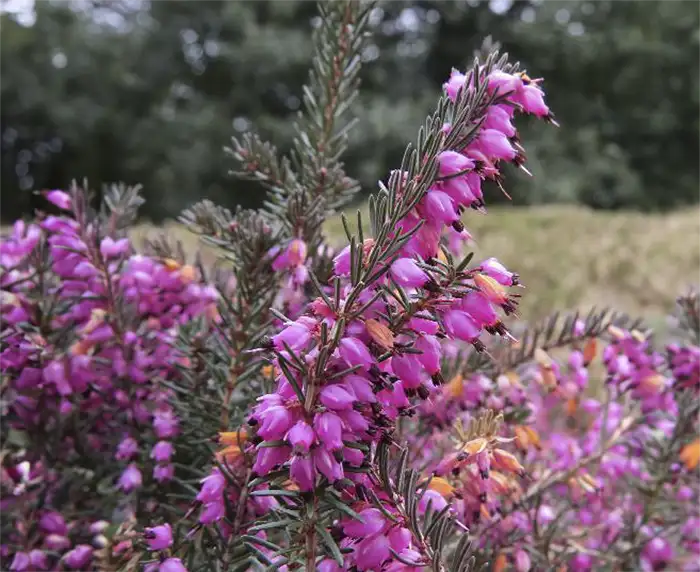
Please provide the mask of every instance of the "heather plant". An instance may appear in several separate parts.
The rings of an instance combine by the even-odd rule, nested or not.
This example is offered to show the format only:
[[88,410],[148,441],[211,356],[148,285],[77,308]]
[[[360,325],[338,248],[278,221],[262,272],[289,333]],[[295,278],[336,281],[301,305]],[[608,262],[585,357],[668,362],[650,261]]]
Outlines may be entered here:
[[540,84],[488,45],[464,73],[454,69],[433,112],[370,203],[370,221],[342,219],[348,242],[336,251],[323,234],[323,221],[350,200],[359,187],[344,171],[342,161],[373,4],[351,1],[320,3],[314,59],[289,158],[253,134],[234,141],[229,151],[239,176],[259,181],[269,192],[262,210],[230,212],[205,200],[182,213],[182,222],[222,252],[220,261],[208,268],[166,237],[145,243],[140,254],[125,233],[140,203],[137,188],[110,188],[98,212],[85,188],[45,193],[59,214],[38,213],[34,223],[18,222],[1,246],[3,411],[2,564],[10,570],[323,570],[629,570],[698,569],[698,476],[699,304],[695,292],[679,300],[681,338],[661,347],[642,323],[608,311],[552,319],[527,329],[514,323],[521,284],[518,275],[492,258],[477,262],[465,251],[471,238],[463,222],[467,213],[486,214],[484,190],[503,188],[508,163],[528,174],[515,120],[526,114],[556,125]]

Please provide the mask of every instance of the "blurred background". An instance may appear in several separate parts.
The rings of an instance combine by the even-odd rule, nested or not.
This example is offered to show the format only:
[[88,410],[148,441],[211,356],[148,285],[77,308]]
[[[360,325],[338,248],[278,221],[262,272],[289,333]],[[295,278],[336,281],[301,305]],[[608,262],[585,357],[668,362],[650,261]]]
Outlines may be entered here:
[[[507,186],[516,207],[498,208],[504,196],[496,189],[487,190],[488,217],[470,214],[465,222],[477,240],[477,256],[495,256],[520,272],[528,289],[523,300],[523,317],[533,320],[555,309],[609,305],[662,320],[685,285],[700,280],[699,131],[700,5],[697,1],[473,0],[384,2],[372,13],[373,41],[365,50],[361,97],[356,108],[359,117],[346,158],[348,172],[363,183],[364,197],[399,163],[407,141],[412,141],[453,66],[463,70],[489,34],[535,77],[543,77],[549,103],[562,128],[524,119],[519,122],[534,179],[514,169],[506,170]],[[208,198],[227,207],[259,205],[264,195],[256,184],[237,181],[226,174],[233,166],[223,150],[232,137],[253,128],[284,151],[289,148],[310,59],[316,7],[313,1],[17,0],[1,0],[1,67],[2,223],[31,214],[39,200],[32,190],[67,187],[72,179],[88,179],[92,188],[119,181],[142,184],[147,201],[139,231],[146,234],[156,228],[193,239],[170,221],[196,200]]]

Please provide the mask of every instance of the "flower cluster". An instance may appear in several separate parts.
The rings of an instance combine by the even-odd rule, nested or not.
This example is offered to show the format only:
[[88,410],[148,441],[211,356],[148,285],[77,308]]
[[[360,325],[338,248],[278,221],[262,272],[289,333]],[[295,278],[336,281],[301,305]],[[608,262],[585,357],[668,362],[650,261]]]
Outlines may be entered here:
[[[599,337],[573,343],[564,364],[538,347],[531,361],[493,381],[483,376],[458,377],[445,387],[436,403],[419,409],[420,421],[407,438],[431,479],[430,486],[450,499],[456,514],[478,540],[484,559],[490,559],[500,571],[509,565],[518,570],[538,570],[544,558],[578,572],[604,569],[613,564],[646,570],[697,570],[698,549],[697,516],[686,507],[698,503],[698,439],[688,442],[697,431],[697,403],[693,403],[688,387],[678,383],[677,372],[686,380],[688,368],[679,369],[677,355],[695,353],[698,347],[670,345],[665,356],[652,348],[648,337],[638,331],[612,326]],[[448,407],[436,414],[443,402],[463,402],[467,407]],[[591,388],[593,374],[605,380],[604,387]],[[573,323],[573,337],[583,333],[583,322]],[[457,438],[451,438],[448,426],[456,424]],[[470,431],[462,430],[462,422],[471,419]],[[495,419],[489,409],[500,411]]]
[[[3,537],[5,552],[11,556],[13,570],[39,569],[39,551],[48,568],[57,556],[67,559],[65,565],[81,569],[88,564],[92,548],[73,544],[66,535],[43,527],[28,537],[39,506],[60,516],[66,489],[80,488],[71,471],[83,470],[83,484],[93,495],[80,501],[102,518],[109,518],[113,501],[96,510],[114,486],[127,496],[150,483],[165,483],[174,477],[174,440],[178,434],[178,419],[170,403],[171,392],[159,382],[176,380],[179,368],[187,365],[185,357],[176,346],[178,328],[205,314],[212,318],[217,291],[200,283],[194,268],[171,260],[158,260],[135,253],[128,238],[106,234],[106,223],[87,217],[83,192],[76,189],[71,194],[56,190],[45,194],[48,201],[63,211],[60,215],[40,216],[35,224],[16,223],[10,236],[0,245],[3,332],[0,359],[3,375],[4,422],[14,436],[30,446],[23,462],[43,468],[30,487],[36,507],[27,501],[25,516],[12,520],[13,531]],[[70,528],[75,531],[88,525],[81,523]]]

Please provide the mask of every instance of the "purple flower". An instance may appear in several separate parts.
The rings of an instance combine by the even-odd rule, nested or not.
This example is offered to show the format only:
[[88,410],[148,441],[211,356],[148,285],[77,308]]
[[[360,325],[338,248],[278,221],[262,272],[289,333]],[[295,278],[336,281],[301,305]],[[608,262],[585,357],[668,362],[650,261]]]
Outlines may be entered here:
[[59,190],[52,190],[47,192],[45,196],[48,201],[52,203],[59,208],[65,210],[71,210],[72,203],[71,198],[69,194],[63,191]]
[[129,492],[142,486],[142,475],[137,466],[132,462],[123,472],[120,477],[118,483],[119,488],[125,492]]
[[400,258],[392,263],[390,271],[393,279],[401,286],[407,288],[420,288],[429,280],[429,276],[419,267],[413,259],[407,258]]
[[173,479],[175,471],[173,464],[161,464],[154,467],[153,472],[153,477],[156,481],[160,483],[169,481]]
[[187,572],[186,566],[184,566],[179,558],[172,557],[163,561],[158,568],[158,572]]
[[137,455],[139,449],[138,444],[134,439],[130,437],[126,437],[119,443],[115,457],[118,460],[122,461],[131,459]]
[[448,333],[455,338],[466,341],[471,342],[475,340],[479,337],[481,330],[471,316],[467,313],[456,310],[447,311],[443,316],[443,322]]
[[331,451],[338,450],[343,448],[342,433],[342,421],[335,413],[329,412],[325,412],[316,416],[314,420],[314,429],[322,446]]
[[344,534],[355,538],[368,537],[382,532],[387,525],[387,521],[380,510],[376,508],[366,508],[358,513],[362,520],[352,519],[346,519],[341,522]]
[[312,444],[315,442],[316,438],[315,434],[310,425],[304,421],[298,421],[289,431],[286,438],[292,446],[296,452],[301,452],[308,453]]
[[339,344],[339,353],[343,360],[347,363],[349,367],[360,366],[361,369],[366,370],[375,362],[366,345],[358,339],[353,337],[342,338]]
[[39,521],[39,526],[43,532],[64,535],[67,533],[67,527],[63,516],[54,511],[43,513]]
[[144,531],[144,538],[145,538],[150,550],[163,550],[171,546],[173,542],[171,526],[167,523],[166,524],[150,528],[146,528]]
[[222,497],[226,484],[225,478],[221,472],[215,469],[211,474],[201,480],[202,486],[195,499],[201,502],[207,503],[218,500]]
[[341,384],[332,384],[324,387],[320,393],[320,399],[321,403],[330,409],[337,410],[351,409],[356,397]]
[[24,572],[29,570],[30,563],[30,559],[28,554],[24,552],[17,552],[14,557],[10,565],[10,570],[13,572]]
[[159,441],[153,448],[150,455],[151,458],[160,463],[169,461],[173,453],[173,447],[171,443],[167,441]]
[[87,545],[79,545],[64,555],[63,560],[64,564],[69,568],[79,570],[83,569],[84,570],[92,558],[93,554],[93,548]]
[[315,479],[314,465],[312,459],[306,456],[296,455],[292,459],[289,470],[290,479],[298,485],[301,491],[308,491],[313,490]]

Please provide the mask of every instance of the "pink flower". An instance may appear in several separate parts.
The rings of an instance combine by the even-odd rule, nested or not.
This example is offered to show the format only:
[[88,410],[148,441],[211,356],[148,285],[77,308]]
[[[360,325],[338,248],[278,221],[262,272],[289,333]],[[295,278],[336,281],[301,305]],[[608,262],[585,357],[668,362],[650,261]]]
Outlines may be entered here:
[[524,86],[521,91],[513,100],[520,104],[525,112],[532,114],[538,117],[546,117],[550,116],[550,111],[544,100],[544,94],[540,88],[534,83],[529,84]]
[[156,481],[160,483],[169,481],[173,479],[175,470],[173,464],[166,464],[164,465],[160,464],[155,466],[153,470],[153,477]]
[[449,80],[443,84],[443,88],[449,99],[453,101],[457,99],[459,93],[465,84],[466,76],[453,68]]
[[348,375],[343,380],[346,385],[352,390],[358,401],[368,403],[372,403],[376,402],[376,397],[373,391],[371,381],[357,375]]
[[342,421],[335,413],[329,412],[325,412],[316,416],[313,422],[315,431],[322,446],[331,451],[338,450],[343,448],[342,433]]
[[158,568],[158,572],[187,572],[186,566],[184,566],[179,558],[172,557],[163,561]]
[[272,337],[275,348],[279,351],[285,350],[285,343],[293,350],[299,350],[305,348],[311,338],[311,332],[307,324],[302,322],[297,321],[289,324],[278,334]]
[[428,223],[437,223],[450,225],[459,219],[454,203],[448,194],[442,191],[434,189],[430,189],[426,195],[422,202],[422,211]]
[[381,535],[363,539],[356,545],[354,554],[356,567],[361,571],[370,570],[379,570],[383,562],[390,557],[390,547],[388,537]]
[[10,566],[10,572],[24,572],[29,570],[30,564],[30,559],[28,554],[24,552],[16,552]]
[[350,518],[342,520],[341,524],[344,533],[348,536],[358,538],[373,536],[383,531],[387,524],[387,521],[380,510],[376,508],[367,508],[362,510],[358,513],[362,521]]
[[314,463],[310,457],[298,455],[295,455],[291,461],[289,471],[290,479],[298,485],[301,491],[309,491],[313,489],[315,481]]
[[480,264],[481,271],[485,274],[496,280],[500,284],[506,286],[512,286],[518,284],[518,275],[508,271],[496,258],[491,257],[487,259]]
[[419,288],[425,285],[429,278],[427,274],[419,267],[413,259],[407,258],[400,258],[392,263],[390,271],[393,278],[400,286],[407,288]]
[[484,129],[494,129],[501,132],[510,139],[516,135],[516,130],[511,121],[513,117],[513,107],[508,105],[493,105],[488,108],[486,119],[483,125]]
[[71,210],[72,203],[71,198],[69,194],[63,191],[59,190],[52,190],[47,192],[45,196],[48,201],[52,203],[59,208],[65,210]]
[[171,525],[167,523],[163,525],[150,528],[148,526],[144,531],[144,538],[145,538],[150,550],[164,550],[173,544]]
[[173,453],[173,446],[170,442],[166,441],[159,441],[153,448],[150,455],[151,458],[160,463],[169,461]]
[[358,339],[353,337],[348,337],[341,340],[339,344],[339,354],[349,367],[359,366],[366,371],[375,361],[371,355],[366,345]]
[[225,506],[222,498],[221,500],[212,502],[206,505],[200,515],[199,520],[200,524],[210,524],[219,521],[225,515]]
[[92,558],[93,554],[93,548],[85,544],[74,547],[75,548],[64,555],[63,560],[64,564],[69,568],[79,570],[84,570]]
[[437,158],[439,165],[439,177],[446,177],[453,176],[458,174],[475,168],[475,164],[474,161],[458,152],[448,150],[440,153]]
[[452,336],[458,339],[470,342],[474,341],[479,337],[481,330],[472,317],[467,313],[456,310],[447,311],[443,316],[443,321],[446,331]]
[[257,453],[255,462],[253,466],[253,471],[259,476],[263,476],[267,474],[275,467],[282,464],[289,458],[291,450],[289,447],[259,447]]
[[218,470],[214,470],[211,474],[201,480],[202,486],[196,497],[196,500],[205,503],[211,502],[220,499],[223,493],[226,483],[225,477]]
[[120,476],[118,483],[119,488],[125,492],[129,492],[142,486],[142,475],[140,471],[134,463],[131,463]]
[[293,447],[295,452],[301,452],[308,453],[312,444],[315,442],[316,438],[314,431],[309,424],[302,420],[296,423],[289,431],[286,438]]
[[433,335],[426,335],[422,336],[419,336],[414,346],[423,353],[415,357],[431,376],[440,371],[441,349],[439,341]]
[[65,521],[62,515],[54,511],[43,514],[39,521],[39,526],[42,531],[46,533],[50,533],[62,535],[66,534],[67,528]]
[[501,160],[512,161],[516,156],[516,152],[506,136],[503,132],[493,129],[482,129],[476,141],[476,143],[484,154],[490,158],[496,160]]
[[272,256],[276,256],[272,264],[272,268],[277,271],[295,267],[303,264],[307,256],[307,247],[305,242],[300,239],[293,239],[282,252],[279,256],[276,252],[271,253]]
[[293,417],[289,410],[283,405],[267,408],[261,416],[261,424],[257,432],[259,436],[266,440],[271,441],[282,439],[293,423]]
[[523,84],[521,79],[512,74],[506,73],[499,70],[493,70],[488,77],[488,88],[491,93],[496,93],[499,95],[505,95],[506,93],[518,91],[522,86]]
[[391,366],[394,373],[397,376],[404,382],[404,386],[409,389],[414,389],[420,386],[422,381],[422,366],[420,361],[416,355],[412,354],[406,354],[402,355],[394,355],[391,359]]
[[322,474],[332,483],[343,478],[344,473],[342,465],[328,452],[326,448],[318,447],[312,453],[315,468]]
[[341,384],[332,384],[323,388],[320,393],[320,400],[323,405],[332,410],[343,410],[352,408],[353,404],[355,401],[355,396],[345,387]]
[[528,572],[531,568],[531,561],[529,556],[525,550],[520,549],[515,552],[514,561],[515,559],[515,568],[517,572]]

